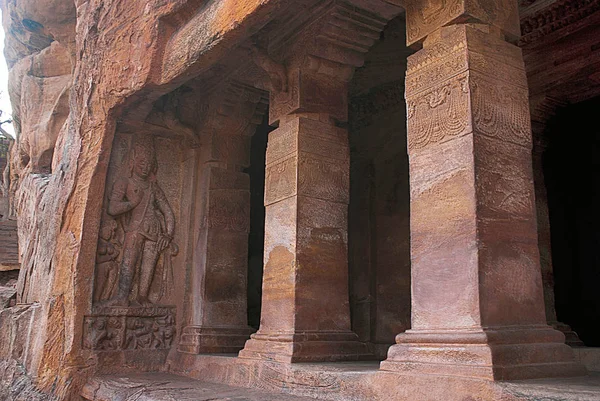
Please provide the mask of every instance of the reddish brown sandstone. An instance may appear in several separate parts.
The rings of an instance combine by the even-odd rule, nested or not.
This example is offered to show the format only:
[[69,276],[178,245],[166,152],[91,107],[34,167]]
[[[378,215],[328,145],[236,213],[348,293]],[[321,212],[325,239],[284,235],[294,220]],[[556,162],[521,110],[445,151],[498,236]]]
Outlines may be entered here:
[[[511,385],[503,380],[577,376],[597,365],[594,351],[572,350],[564,339],[582,345],[555,308],[552,250],[552,214],[543,163],[549,120],[564,106],[600,95],[598,36],[599,2],[584,0],[175,0],[5,0],[1,2],[17,142],[12,148],[3,193],[18,220],[20,270],[14,306],[0,311],[0,396],[21,387],[27,399],[105,399],[130,396],[136,388],[149,399],[173,396],[238,397],[241,391],[172,377],[169,372],[211,382],[328,400],[517,400],[534,398],[597,399],[595,378]],[[280,397],[249,392],[247,397]]]

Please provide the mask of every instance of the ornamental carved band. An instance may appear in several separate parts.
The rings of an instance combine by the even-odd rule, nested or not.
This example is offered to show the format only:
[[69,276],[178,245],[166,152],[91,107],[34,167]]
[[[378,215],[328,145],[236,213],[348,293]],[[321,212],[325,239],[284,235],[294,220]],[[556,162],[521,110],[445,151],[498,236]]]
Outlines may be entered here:
[[467,25],[449,27],[442,30],[443,42],[438,38],[425,43],[425,48],[409,58],[406,82],[408,129],[408,151],[416,151],[434,143],[439,143],[473,132],[527,147],[531,147],[528,95],[525,72],[519,49],[488,33]]
[[267,151],[266,164],[265,207],[296,195],[301,195],[341,203],[348,203],[349,173],[349,148],[347,142],[347,131],[326,123],[305,118],[300,118],[282,125],[270,134]]

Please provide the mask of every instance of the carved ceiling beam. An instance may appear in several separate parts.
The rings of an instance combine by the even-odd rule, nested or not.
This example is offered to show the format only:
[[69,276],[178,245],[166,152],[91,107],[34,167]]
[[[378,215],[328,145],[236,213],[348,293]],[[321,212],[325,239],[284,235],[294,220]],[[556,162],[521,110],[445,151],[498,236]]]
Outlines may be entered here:
[[123,133],[133,134],[142,132],[161,137],[171,138],[178,137],[195,142],[196,140],[196,136],[192,129],[187,127],[184,129],[179,129],[172,127],[168,127],[166,123],[163,125],[141,121],[123,120],[118,123],[117,131]]
[[600,95],[600,80],[597,72],[600,67],[600,49],[597,43],[597,38],[600,33],[600,2],[596,0],[562,0],[553,3],[521,20],[523,36],[519,44],[523,49],[528,74],[530,94],[533,99],[548,96],[570,103],[576,103]]

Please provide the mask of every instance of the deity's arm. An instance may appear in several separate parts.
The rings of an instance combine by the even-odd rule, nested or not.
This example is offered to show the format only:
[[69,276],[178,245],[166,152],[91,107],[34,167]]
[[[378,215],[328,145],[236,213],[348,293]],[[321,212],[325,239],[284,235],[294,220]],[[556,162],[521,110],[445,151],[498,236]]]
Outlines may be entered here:
[[128,182],[126,179],[118,179],[115,183],[113,187],[112,191],[110,195],[108,209],[108,214],[112,216],[118,216],[131,210],[135,207],[127,199],[125,201]]
[[166,234],[172,238],[174,234],[175,224],[175,217],[171,207],[164,193],[160,187],[156,184],[156,202],[159,208],[163,214],[165,218],[166,228]]

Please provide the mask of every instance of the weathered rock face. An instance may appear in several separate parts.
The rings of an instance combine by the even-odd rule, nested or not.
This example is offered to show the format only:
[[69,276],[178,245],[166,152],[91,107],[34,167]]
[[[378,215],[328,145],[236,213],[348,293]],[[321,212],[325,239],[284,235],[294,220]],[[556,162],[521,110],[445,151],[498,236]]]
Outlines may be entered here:
[[[19,220],[22,266],[18,289],[19,302],[40,303],[27,338],[26,355],[18,357],[27,372],[36,377],[36,386],[63,399],[76,395],[86,378],[86,372],[93,372],[96,364],[95,352],[83,349],[84,316],[91,314],[95,260],[107,171],[116,120],[125,103],[141,103],[149,112],[154,99],[178,85],[162,78],[168,75],[174,80],[193,66],[198,71],[205,70],[214,60],[200,60],[200,53],[190,55],[177,72],[163,70],[160,53],[176,25],[184,24],[196,13],[199,1],[127,1],[15,1],[3,2],[4,27],[7,32],[7,54],[11,80],[10,94],[14,106],[16,126],[20,137],[19,146],[15,148],[15,167],[13,171]],[[248,33],[238,25],[249,18],[260,27],[274,11],[278,2],[247,2],[243,9],[236,10],[237,1],[220,2],[196,22],[205,27],[203,48],[210,48],[220,55]],[[181,48],[171,54],[177,59],[188,50]],[[148,88],[168,84],[164,89],[153,90],[150,99]],[[163,164],[158,172],[169,174]]]

